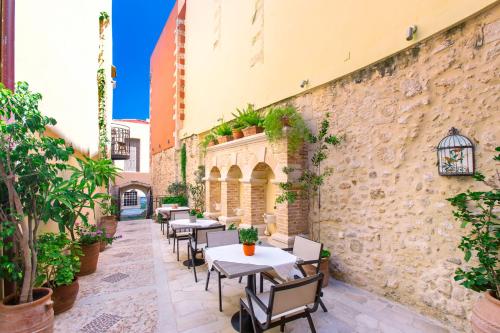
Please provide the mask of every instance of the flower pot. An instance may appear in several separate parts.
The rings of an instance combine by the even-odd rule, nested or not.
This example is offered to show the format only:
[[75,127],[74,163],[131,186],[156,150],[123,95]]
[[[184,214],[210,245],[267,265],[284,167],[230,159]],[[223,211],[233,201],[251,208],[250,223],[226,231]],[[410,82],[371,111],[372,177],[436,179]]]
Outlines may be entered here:
[[218,138],[218,142],[221,143],[225,143],[233,140],[233,137],[230,135],[225,135],[227,136],[222,136]]
[[30,333],[34,332],[41,333],[49,333],[53,332],[53,322],[54,318],[53,301],[51,300],[52,290],[48,288],[35,288],[33,291],[33,297],[34,301],[29,303],[15,305],[17,298],[14,294],[5,298],[0,304],[0,332],[19,333]]
[[290,120],[288,116],[282,116],[281,118],[281,122],[283,127],[289,127],[290,125]]
[[197,216],[195,215],[190,215],[189,218],[190,223],[195,223],[197,219]]
[[108,244],[104,241],[101,241],[100,244],[100,252],[103,252]]
[[257,126],[252,126],[247,128],[246,128],[242,130],[243,133],[245,137],[248,136],[254,135],[260,133],[264,131],[263,127]]
[[52,299],[54,303],[54,314],[58,314],[66,311],[72,308],[73,306],[79,291],[79,286],[78,279],[76,276],[74,280],[70,285],[65,285],[59,286],[53,289]]
[[115,234],[117,229],[117,225],[118,221],[116,216],[112,215],[108,215],[110,216],[102,216],[100,222],[98,226],[102,228],[105,228],[107,238],[112,238]]
[[[320,272],[322,272],[324,277],[323,276],[322,286],[323,288],[328,286],[329,282],[329,276],[330,278],[329,271],[329,257],[327,258],[322,258],[320,264]],[[315,275],[316,273],[316,267],[312,265],[303,265],[302,267],[307,274],[308,276]]]
[[255,253],[255,244],[243,244],[243,251],[246,256],[253,256]]
[[214,140],[212,142],[211,140],[208,144],[208,148],[209,147],[216,145],[218,142]]
[[244,137],[242,130],[238,129],[233,129],[232,132],[233,139],[236,140],[241,138]]
[[90,245],[82,245],[81,248],[82,252],[82,256],[79,257],[81,265],[79,274],[78,272],[76,276],[83,276],[91,274],[95,272],[97,268],[98,258],[99,258],[100,242],[95,243]]
[[487,333],[500,332],[500,300],[494,297],[493,291],[489,291],[484,293],[482,298],[474,304],[472,311],[471,319],[471,323],[473,332],[478,333]]

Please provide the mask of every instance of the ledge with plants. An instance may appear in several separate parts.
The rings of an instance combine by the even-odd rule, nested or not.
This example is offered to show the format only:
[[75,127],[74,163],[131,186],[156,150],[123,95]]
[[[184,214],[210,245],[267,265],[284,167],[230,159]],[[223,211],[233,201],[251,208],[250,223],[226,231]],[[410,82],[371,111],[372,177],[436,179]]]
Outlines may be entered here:
[[245,137],[257,134],[263,132],[264,128],[263,127],[264,118],[259,112],[255,110],[252,104],[248,104],[246,108],[242,110],[237,109],[236,113],[232,114],[238,127],[242,132]]
[[287,106],[280,108],[272,108],[268,110],[263,123],[265,129],[265,133],[270,142],[275,142],[280,139],[284,138],[288,138],[288,148],[289,152],[294,153],[301,147],[305,139],[309,138],[310,131],[302,117],[293,106]]

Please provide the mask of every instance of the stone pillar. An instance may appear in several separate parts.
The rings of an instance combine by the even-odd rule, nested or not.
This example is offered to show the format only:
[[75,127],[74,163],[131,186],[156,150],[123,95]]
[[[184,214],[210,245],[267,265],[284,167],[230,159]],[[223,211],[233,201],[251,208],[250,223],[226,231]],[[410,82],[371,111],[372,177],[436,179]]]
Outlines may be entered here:
[[205,200],[206,206],[206,210],[205,217],[218,217],[221,213],[215,209],[216,204],[221,204],[221,185],[220,181],[212,179],[206,179],[206,196]]
[[221,215],[223,216],[230,217],[235,216],[235,209],[240,207],[239,190],[239,183],[238,179],[228,179],[221,182]]
[[266,180],[256,179],[252,179],[252,180],[240,183],[243,187],[242,202],[241,204],[243,211],[242,221],[243,227],[248,227],[252,226],[258,228],[261,235],[265,228],[263,217],[264,212],[265,214],[265,188]]

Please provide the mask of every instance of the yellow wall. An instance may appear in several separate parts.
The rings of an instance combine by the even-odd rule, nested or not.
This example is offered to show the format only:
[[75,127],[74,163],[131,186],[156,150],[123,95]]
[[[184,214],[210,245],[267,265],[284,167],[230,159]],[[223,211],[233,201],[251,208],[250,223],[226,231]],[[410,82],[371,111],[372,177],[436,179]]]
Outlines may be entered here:
[[[244,106],[248,101],[260,108],[327,82],[384,58],[456,23],[492,4],[496,0],[421,0],[417,1],[385,0],[307,0],[194,0],[187,2],[186,21],[186,116],[181,136],[202,132],[215,125],[220,116],[229,121],[234,108]],[[416,38],[410,42],[405,39],[407,27],[414,24],[418,26]],[[263,49],[263,60],[250,67],[251,59]],[[257,5],[262,4],[263,12],[258,11],[253,25],[252,20]],[[258,38],[252,47],[252,39],[260,30],[263,40]],[[300,89],[300,82],[305,79],[309,79],[309,86]]]

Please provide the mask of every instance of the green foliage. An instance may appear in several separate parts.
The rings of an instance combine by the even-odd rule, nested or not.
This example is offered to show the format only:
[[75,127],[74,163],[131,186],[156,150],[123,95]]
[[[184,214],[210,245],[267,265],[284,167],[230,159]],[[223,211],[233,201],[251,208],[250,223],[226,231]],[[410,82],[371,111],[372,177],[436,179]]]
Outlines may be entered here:
[[231,126],[227,123],[222,123],[215,129],[215,134],[216,132],[217,136],[225,136],[232,135],[232,131]]
[[[186,173],[187,159],[187,155],[186,146],[184,143],[181,148],[181,175],[184,186],[185,188],[186,184]],[[185,189],[184,192],[185,194]]]
[[262,127],[263,125],[264,119],[260,113],[254,110],[254,108],[252,104],[248,104],[246,108],[242,110],[238,109],[237,108],[237,112],[232,114],[243,127],[241,128],[246,128],[254,126],[257,126]]
[[[293,106],[288,106],[281,108],[273,108],[269,110],[264,120],[263,124],[267,138],[272,142],[274,142],[285,137],[285,135],[288,139],[288,148],[291,153],[295,152],[299,149],[305,138],[309,138],[310,132],[302,117]],[[286,132],[282,129],[287,121],[290,126]]]
[[91,245],[101,241],[104,237],[104,233],[102,229],[100,229],[95,225],[84,223],[81,225],[77,223],[75,227],[75,230],[78,237],[78,243],[81,245]]
[[185,183],[181,182],[174,182],[169,185],[167,189],[168,194],[172,196],[185,196],[187,191],[187,187]]
[[102,21],[110,20],[109,19],[109,14],[107,12],[103,11],[101,12],[100,13],[99,20]]
[[26,82],[19,82],[14,93],[0,84],[0,189],[4,191],[0,205],[0,222],[2,226],[1,241],[4,246],[10,247],[10,251],[1,257],[1,273],[3,277],[15,282],[22,282],[18,284],[19,303],[25,303],[32,300],[32,283],[34,279],[32,265],[37,259],[36,237],[40,223],[45,222],[51,217],[52,209],[48,198],[57,184],[61,182],[60,172],[66,169],[66,163],[73,152],[72,148],[65,145],[64,139],[49,137],[45,135],[46,127],[56,125],[55,119],[42,115],[38,108],[42,95],[31,92]]
[[195,209],[191,209],[189,212],[190,216],[196,216],[198,215],[198,211]]
[[256,228],[252,227],[250,228],[244,228],[239,230],[239,234],[240,242],[244,244],[249,245],[255,244],[258,240],[258,231]]
[[231,122],[231,128],[234,130],[241,130],[246,127],[246,126],[241,119],[237,118]]
[[237,228],[235,224],[233,223],[231,223],[228,228],[227,230],[237,230]]
[[203,179],[205,176],[205,166],[198,166],[198,169],[194,172],[195,178],[194,184],[190,184],[188,185],[193,207],[201,213],[205,209],[205,182]]
[[188,200],[185,196],[181,195],[182,196],[174,196],[164,197],[162,200],[162,204],[177,204],[180,206],[187,206],[188,202]]
[[118,215],[118,208],[113,202],[113,200],[111,196],[107,196],[106,198],[101,200],[99,204],[101,209],[101,214],[104,216],[114,216]]
[[77,159],[77,166],[67,166],[70,173],[70,177],[60,182],[49,195],[49,199],[52,205],[50,217],[59,224],[60,232],[69,232],[72,240],[75,240],[75,223],[80,219],[85,225],[88,220],[88,213],[83,210],[87,208],[93,211],[97,203],[104,199],[110,198],[107,194],[98,192],[101,188],[107,188],[110,182],[114,180],[118,173],[118,168],[114,166],[112,161],[107,159],[94,160],[85,156],[83,159]]
[[217,135],[213,132],[215,131],[212,131],[205,135],[203,139],[200,143],[200,147],[201,147],[203,152],[206,152],[206,150],[209,144],[212,142],[216,144],[217,144]]
[[109,142],[107,130],[106,109],[106,79],[105,72],[104,68],[99,68],[97,71],[98,95],[98,117],[99,139],[99,153],[101,158],[106,158],[108,155],[108,144]]
[[45,282],[51,289],[63,285],[69,285],[74,281],[75,275],[80,270],[80,263],[78,255],[81,255],[79,244],[70,240],[64,233],[54,234],[56,233],[46,233],[39,236],[37,245],[38,257],[35,285],[42,286]]
[[323,250],[322,248],[321,254],[321,258],[328,258],[332,255],[331,254],[330,250],[324,248]]
[[[460,281],[463,286],[467,288],[478,292],[482,291],[491,290],[495,293],[497,298],[500,298],[500,260],[499,256],[500,236],[500,224],[499,217],[495,214],[499,211],[500,196],[500,192],[498,188],[494,188],[489,191],[474,191],[468,190],[451,198],[447,199],[455,209],[453,212],[455,219],[461,223],[461,227],[467,229],[467,234],[463,236],[458,247],[464,252],[464,259],[469,265],[466,269],[458,268],[455,273],[455,280]],[[474,178],[479,181],[484,181],[485,177],[480,174]],[[497,181],[500,181],[500,177],[497,172]],[[472,257],[476,258],[471,262]],[[498,147],[495,151],[500,151]]]

